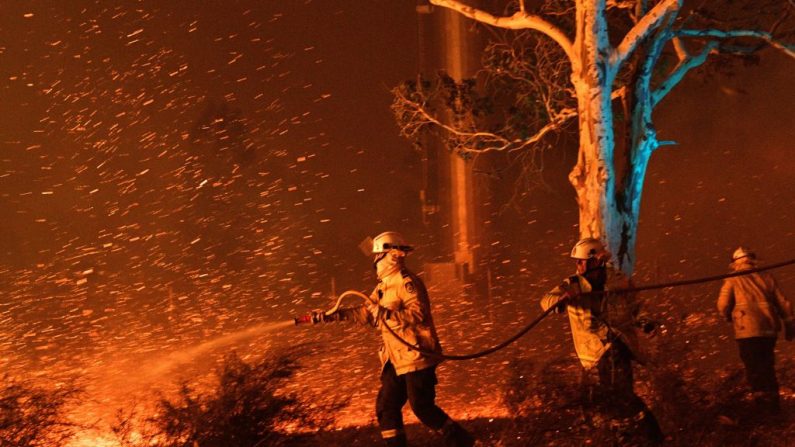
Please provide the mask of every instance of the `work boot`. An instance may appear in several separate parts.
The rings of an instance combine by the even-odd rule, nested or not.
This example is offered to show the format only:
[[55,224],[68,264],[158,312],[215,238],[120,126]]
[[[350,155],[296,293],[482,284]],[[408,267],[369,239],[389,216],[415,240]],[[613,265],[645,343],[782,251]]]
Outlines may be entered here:
[[396,436],[389,438],[384,438],[385,443],[386,447],[407,447],[407,439],[405,434],[400,434]]
[[474,446],[475,440],[469,432],[464,429],[461,425],[450,419],[448,419],[443,426],[441,430],[445,447],[470,447]]

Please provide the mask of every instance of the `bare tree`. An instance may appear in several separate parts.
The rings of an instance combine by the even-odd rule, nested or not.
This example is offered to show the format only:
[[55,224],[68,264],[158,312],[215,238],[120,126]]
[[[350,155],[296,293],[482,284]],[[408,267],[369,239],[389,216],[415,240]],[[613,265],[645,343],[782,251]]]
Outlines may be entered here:
[[[711,58],[723,61],[726,56],[748,57],[769,46],[795,58],[795,47],[782,43],[791,35],[793,3],[777,1],[694,1],[686,9],[684,0],[548,0],[534,3],[533,11],[525,0],[510,4],[506,14],[496,15],[458,0],[429,0],[432,4],[453,10],[490,28],[513,34],[509,41],[491,44],[486,52],[484,73],[476,86],[474,81],[459,83],[444,77],[434,83],[423,79],[397,88],[393,108],[404,136],[415,139],[421,131],[431,128],[441,133],[451,149],[466,157],[490,152],[531,153],[540,148],[545,138],[578,120],[579,146],[577,162],[568,176],[577,194],[580,236],[605,239],[617,265],[630,275],[634,267],[636,236],[642,189],[649,160],[656,149],[674,142],[660,140],[653,122],[653,110],[688,74]],[[440,109],[452,110],[453,119],[444,119]]]

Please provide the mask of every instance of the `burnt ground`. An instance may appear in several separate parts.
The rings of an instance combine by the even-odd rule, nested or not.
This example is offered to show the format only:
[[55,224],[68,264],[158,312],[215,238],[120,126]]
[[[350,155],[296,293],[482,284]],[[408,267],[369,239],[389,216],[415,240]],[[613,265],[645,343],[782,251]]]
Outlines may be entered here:
[[[535,432],[529,425],[523,426],[521,419],[512,419],[501,418],[497,419],[477,419],[463,422],[467,429],[477,436],[482,445],[500,445],[504,446],[525,445]],[[380,445],[381,440],[378,428],[374,426],[365,426],[361,427],[352,427],[330,432],[322,432],[296,441],[296,446],[337,446],[360,447]],[[442,445],[442,439],[440,435],[419,424],[409,424],[406,428],[407,436],[412,447],[433,447]],[[509,433],[513,434],[513,440],[504,439]]]
[[[726,374],[714,376],[714,380],[705,380],[709,388],[702,387],[697,391],[679,380],[668,384],[667,392],[656,399],[645,396],[645,400],[650,403],[668,437],[664,445],[677,446],[791,446],[795,437],[795,394],[790,386],[782,386],[781,413],[769,413],[752,402],[746,392],[741,369],[733,369]],[[583,420],[574,395],[546,382],[535,396],[550,399],[540,402],[536,399],[521,399],[515,406],[516,418],[485,418],[462,421],[463,425],[479,439],[479,446],[515,447],[526,446],[643,445],[643,440],[619,437],[608,429],[586,424]],[[292,439],[287,443],[298,447],[319,446],[342,446],[349,447],[382,445],[377,427],[371,425],[320,432]],[[443,445],[440,435],[418,424],[408,424],[406,430],[410,445],[414,447],[433,447]],[[657,385],[663,387],[665,379],[658,379]],[[791,377],[787,370],[783,378]]]
[[[776,418],[755,418],[744,423],[734,420],[727,416],[720,417],[687,432],[670,432],[664,445],[681,446],[790,446],[795,438],[795,408],[791,405],[787,412]],[[464,425],[477,437],[479,446],[519,447],[530,446],[634,445],[639,443],[605,439],[597,430],[590,431],[595,436],[589,436],[588,427],[548,427],[535,425],[532,419],[522,418],[511,419],[502,418],[498,419],[480,419],[464,421]],[[347,428],[329,432],[323,432],[291,440],[288,445],[299,447],[320,446],[368,447],[382,445],[378,428],[373,426]],[[410,447],[436,447],[442,445],[441,436],[418,424],[411,424],[406,427]]]

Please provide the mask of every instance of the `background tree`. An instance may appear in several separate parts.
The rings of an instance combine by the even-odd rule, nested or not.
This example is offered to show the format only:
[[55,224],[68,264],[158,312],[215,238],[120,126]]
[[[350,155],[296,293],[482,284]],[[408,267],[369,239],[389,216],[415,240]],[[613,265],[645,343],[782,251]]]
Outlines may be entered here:
[[[429,128],[441,134],[450,149],[465,157],[494,152],[521,154],[527,159],[526,173],[535,174],[540,167],[536,156],[549,136],[572,126],[576,116],[579,134],[577,162],[568,176],[577,194],[580,236],[605,239],[617,265],[628,274],[633,273],[640,200],[647,167],[654,150],[675,142],[660,140],[653,122],[653,110],[686,75],[712,58],[718,62],[717,67],[726,69],[728,56],[750,61],[762,48],[773,47],[795,58],[793,47],[782,43],[792,34],[792,2],[758,1],[691,2],[686,9],[684,0],[552,0],[511,3],[504,15],[496,15],[457,0],[429,0],[432,4],[451,9],[482,24],[509,33],[488,46],[484,59],[484,69],[477,80],[456,81],[442,74],[438,79],[409,82],[396,89],[393,107],[403,135],[414,139]],[[442,119],[444,109],[452,111],[452,119]]]

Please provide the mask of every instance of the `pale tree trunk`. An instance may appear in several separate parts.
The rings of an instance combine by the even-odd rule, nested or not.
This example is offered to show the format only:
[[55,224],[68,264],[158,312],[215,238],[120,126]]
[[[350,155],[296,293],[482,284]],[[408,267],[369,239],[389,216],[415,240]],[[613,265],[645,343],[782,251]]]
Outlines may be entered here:
[[636,253],[635,248],[643,184],[651,154],[657,145],[656,140],[652,139],[645,139],[642,141],[633,143],[630,156],[631,162],[624,167],[624,172],[619,176],[623,180],[620,185],[616,202],[617,206],[616,210],[618,223],[618,243],[613,248],[613,259],[627,275],[632,273],[636,259]]
[[[568,177],[576,192],[579,211],[580,238],[591,237],[603,240],[611,253],[614,264],[627,274],[632,275],[635,261],[635,247],[643,184],[651,154],[658,144],[651,128],[637,124],[644,121],[634,117],[626,161],[618,171],[614,163],[615,144],[610,89],[591,84],[586,79],[575,81],[579,100],[580,135],[578,161]],[[635,106],[633,115],[643,115],[647,109]]]
[[[622,244],[623,215],[618,212],[614,166],[615,143],[611,102],[611,89],[614,77],[609,61],[610,47],[608,40],[604,0],[577,0],[577,32],[573,47],[574,55],[572,78],[578,100],[579,134],[580,138],[578,160],[568,177],[576,192],[579,209],[579,227],[580,237],[593,237],[604,240],[617,262],[618,249]],[[619,264],[622,269],[631,274],[632,266]]]
[[650,96],[647,79],[642,75],[640,80],[633,85],[633,92],[634,100],[631,117],[631,129],[627,160],[623,167],[623,172],[617,173],[617,177],[620,181],[618,188],[616,204],[616,211],[620,225],[618,245],[613,247],[614,260],[626,274],[632,274],[636,258],[635,250],[642,191],[647,169],[652,153],[659,145],[651,120],[652,106],[649,100]]
[[611,253],[613,263],[627,275],[632,275],[636,258],[635,249],[642,190],[646,172],[651,155],[658,144],[651,122],[652,105],[647,73],[642,72],[631,93],[633,97],[631,120],[632,126],[626,148],[625,161],[618,172],[614,162],[616,146],[612,104],[612,88],[615,76],[614,67],[610,62],[611,47],[608,41],[604,0],[577,0],[577,34],[573,45],[574,53],[572,80],[578,99],[579,133],[580,138],[578,160],[568,177],[576,192],[579,211],[579,233],[580,238],[591,237],[603,240]]
[[[626,151],[626,161],[622,167],[622,172],[617,172],[618,186],[616,201],[616,212],[620,225],[617,245],[612,246],[615,261],[625,273],[631,274],[636,260],[636,240],[642,192],[647,169],[652,154],[659,144],[652,120],[654,104],[651,82],[654,68],[661,52],[666,31],[664,26],[662,31],[655,37],[648,36],[649,44],[643,49],[644,53],[638,64],[632,67],[632,79],[625,94],[632,97],[631,113],[627,117],[631,124]],[[672,22],[675,17],[674,13],[666,19]],[[646,12],[639,8],[639,15]]]

